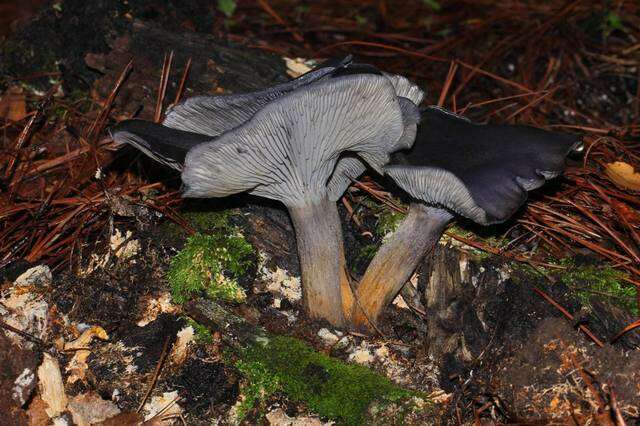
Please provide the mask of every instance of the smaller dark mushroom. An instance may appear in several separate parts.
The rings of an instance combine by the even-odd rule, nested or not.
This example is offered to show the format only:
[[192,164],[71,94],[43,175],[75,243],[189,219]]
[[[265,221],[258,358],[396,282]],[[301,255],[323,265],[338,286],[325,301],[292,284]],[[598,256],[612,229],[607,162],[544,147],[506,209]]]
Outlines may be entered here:
[[527,200],[527,192],[540,187],[548,180],[562,173],[567,155],[572,151],[582,151],[582,143],[576,135],[555,133],[531,127],[518,125],[480,125],[437,107],[429,107],[422,110],[416,140],[411,150],[395,154],[384,172],[414,200],[410,205],[408,214],[397,230],[381,248],[372,261],[357,288],[359,303],[354,309],[354,322],[359,328],[370,329],[370,321],[375,322],[386,305],[390,303],[410,277],[420,261],[438,241],[446,225],[457,214],[483,225],[500,223],[511,217]]
[[132,119],[120,122],[112,131],[112,136],[115,141],[121,143],[127,143],[137,148],[151,158],[171,168],[181,171],[188,151],[195,146],[213,140],[211,136],[169,128],[159,124],[143,120]]

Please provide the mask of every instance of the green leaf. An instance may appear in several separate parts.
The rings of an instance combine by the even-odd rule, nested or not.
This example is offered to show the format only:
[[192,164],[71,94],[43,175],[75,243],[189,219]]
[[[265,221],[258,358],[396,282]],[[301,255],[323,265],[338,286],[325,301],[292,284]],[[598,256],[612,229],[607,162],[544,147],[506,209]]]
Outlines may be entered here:
[[235,0],[218,0],[217,2],[217,6],[218,10],[225,14],[228,18],[232,17],[237,5]]

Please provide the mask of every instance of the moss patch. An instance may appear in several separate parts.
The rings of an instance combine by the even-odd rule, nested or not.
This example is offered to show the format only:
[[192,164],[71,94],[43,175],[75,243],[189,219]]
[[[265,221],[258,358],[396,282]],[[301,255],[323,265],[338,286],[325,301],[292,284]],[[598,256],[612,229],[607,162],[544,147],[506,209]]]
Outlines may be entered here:
[[279,381],[277,376],[271,372],[265,364],[259,361],[246,361],[240,360],[236,362],[236,366],[246,379],[246,383],[242,388],[242,394],[244,398],[240,403],[236,411],[236,415],[239,420],[243,420],[246,416],[254,407],[262,405],[265,400],[279,389]]
[[398,387],[385,377],[359,365],[345,363],[315,351],[303,342],[294,338],[277,336],[264,345],[256,345],[242,354],[238,367],[246,375],[250,382],[258,384],[257,388],[250,389],[249,393],[254,402],[259,398],[255,395],[262,395],[279,390],[287,394],[289,398],[305,403],[311,411],[325,417],[332,418],[343,424],[354,425],[360,423],[368,408],[372,402],[395,402],[418,394]]
[[223,228],[217,234],[207,235],[199,233],[189,236],[184,247],[172,260],[167,277],[171,287],[173,299],[178,303],[184,303],[194,293],[206,292],[210,298],[238,302],[244,300],[246,296],[238,281],[248,270],[253,264],[254,253],[253,248],[236,229]]
[[193,327],[195,339],[197,343],[208,344],[213,343],[213,336],[210,330],[203,325],[197,322],[190,318],[186,317],[185,318],[189,326]]
[[390,233],[395,232],[400,223],[405,216],[405,214],[401,213],[390,208],[385,206],[377,215],[376,232],[378,236],[383,237]]
[[626,275],[622,272],[617,270],[608,265],[604,266],[589,265],[579,266],[574,266],[569,260],[562,263],[569,268],[560,276],[560,280],[566,285],[575,290],[582,303],[589,305],[590,301],[593,297],[603,298],[613,304],[623,308],[635,315],[639,313],[636,301],[636,291],[633,286],[625,284],[622,280]]
[[189,222],[192,227],[198,231],[202,232],[220,230],[233,230],[233,225],[231,225],[230,220],[234,215],[233,211],[225,210],[223,211],[191,211],[183,213],[184,218]]

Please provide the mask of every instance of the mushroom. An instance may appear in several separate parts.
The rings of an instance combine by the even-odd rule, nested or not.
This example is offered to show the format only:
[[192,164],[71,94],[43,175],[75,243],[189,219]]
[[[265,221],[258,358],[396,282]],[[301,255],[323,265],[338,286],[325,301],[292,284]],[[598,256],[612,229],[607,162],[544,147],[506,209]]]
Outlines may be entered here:
[[390,303],[410,277],[420,261],[436,244],[449,221],[457,214],[483,225],[499,224],[511,217],[527,200],[527,192],[539,187],[563,171],[565,158],[572,150],[581,151],[582,144],[577,136],[550,132],[531,127],[516,125],[480,125],[438,107],[429,107],[420,112],[422,116],[415,142],[411,150],[397,153],[385,170],[386,174],[412,198],[407,216],[391,237],[380,249],[368,267],[356,290],[356,296],[359,302],[354,308],[353,320],[357,327],[368,329],[375,323],[385,306]]
[[213,142],[198,145],[188,152],[182,176],[186,189],[184,197],[221,197],[245,191],[255,195],[280,201],[288,208],[295,229],[301,268],[305,306],[311,317],[324,319],[335,325],[345,325],[345,312],[352,304],[349,284],[344,269],[341,227],[335,203],[329,197],[327,185],[341,153],[353,152],[379,172],[388,161],[390,152],[395,149],[403,133],[402,111],[393,87],[386,77],[363,74],[330,79],[304,86],[268,104],[243,125],[222,135]]
[[210,136],[186,131],[169,128],[153,122],[135,119],[121,121],[112,131],[112,138],[117,142],[122,144],[127,143],[134,146],[151,158],[181,172],[187,152],[196,145],[213,140]]
[[[198,133],[215,137],[244,123],[269,102],[303,86],[323,79],[365,74],[380,75],[386,77],[393,86],[401,106],[404,129],[402,137],[398,140],[393,150],[405,149],[411,146],[415,137],[419,115],[416,107],[423,101],[424,91],[404,77],[384,72],[371,65],[352,62],[352,56],[349,55],[341,60],[329,60],[307,73],[291,81],[269,88],[246,94],[214,96],[195,96],[170,108],[163,122],[164,126],[176,129]],[[337,201],[354,179],[366,170],[365,164],[352,154],[346,154],[338,163],[328,185],[330,189],[330,199]]]
[[192,97],[168,109],[163,125],[171,128],[198,133],[215,137],[244,123],[251,118],[254,114],[271,101],[306,85],[320,80],[351,63],[352,59],[350,55],[341,60],[329,60],[318,67],[293,80],[264,89],[248,93],[211,96],[206,95]]
[[[392,80],[384,76],[369,74],[357,74],[317,80],[275,97],[238,125],[227,130],[216,138],[207,135],[208,141],[198,142],[187,151],[181,176],[186,189],[182,196],[200,198],[222,197],[242,192],[280,201],[288,208],[295,229],[301,268],[305,306],[311,317],[324,319],[337,326],[345,325],[353,302],[349,282],[345,272],[341,228],[334,199],[338,191],[327,187],[342,153],[351,153],[379,172],[388,161],[391,152],[411,144],[412,140],[402,142],[408,117],[417,117],[417,112],[397,94]],[[180,134],[196,139],[193,132],[184,132],[188,129],[203,131],[202,127],[183,127],[179,130],[150,124],[143,130],[131,128],[135,122],[130,121],[118,126],[113,135],[115,140],[132,143],[144,150],[153,151],[156,131],[164,128],[175,139]],[[153,154],[168,164],[167,156],[180,167],[180,158],[171,158],[164,145],[177,145],[174,140],[168,142],[159,137],[163,152]],[[149,134],[154,140],[147,140]]]
[[169,167],[181,171],[186,153],[197,144],[209,141],[213,138],[244,123],[269,102],[306,84],[310,84],[351,63],[351,55],[341,60],[331,60],[324,63],[319,67],[291,81],[251,93],[211,96],[195,96],[169,108],[162,125],[142,120],[126,120],[119,123],[114,132],[116,142],[127,143],[137,148],[151,158]]

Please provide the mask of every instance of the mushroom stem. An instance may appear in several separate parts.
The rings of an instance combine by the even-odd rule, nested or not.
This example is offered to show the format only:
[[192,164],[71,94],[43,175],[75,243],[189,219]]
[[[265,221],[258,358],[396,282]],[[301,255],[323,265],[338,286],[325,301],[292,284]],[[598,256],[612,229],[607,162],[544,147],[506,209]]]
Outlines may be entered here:
[[356,294],[357,303],[353,306],[352,323],[358,329],[364,331],[371,331],[383,310],[393,299],[409,279],[423,257],[433,248],[440,238],[445,227],[452,218],[452,214],[443,209],[431,207],[418,203],[411,203],[408,214],[387,242],[383,244],[369,265],[362,279],[357,287]]
[[346,323],[345,313],[350,308],[352,297],[345,267],[342,233],[341,225],[336,204],[326,196],[319,199],[288,207],[295,231],[301,270],[303,297],[305,308],[310,317],[316,319],[323,319],[335,326],[343,327]]

